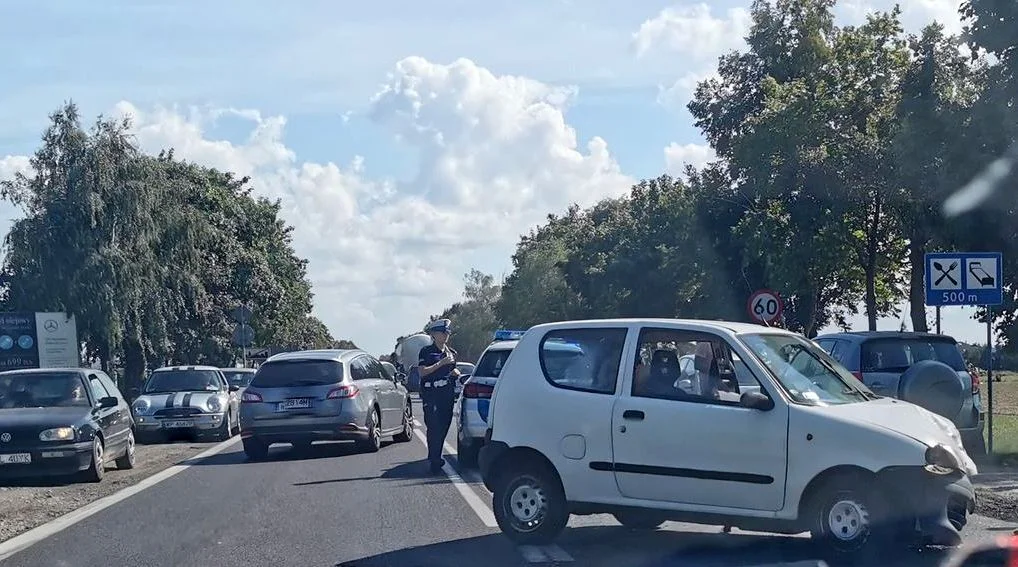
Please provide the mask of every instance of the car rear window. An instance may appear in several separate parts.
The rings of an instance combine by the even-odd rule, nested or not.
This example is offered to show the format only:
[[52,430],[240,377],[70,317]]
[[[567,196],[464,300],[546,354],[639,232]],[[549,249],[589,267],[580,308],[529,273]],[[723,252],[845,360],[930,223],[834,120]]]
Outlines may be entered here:
[[925,360],[935,360],[943,363],[957,371],[966,371],[966,366],[963,357],[955,341],[947,339],[917,337],[913,338],[899,338],[875,339],[864,342],[861,348],[861,372],[903,372],[915,363]]
[[342,363],[334,361],[322,360],[290,360],[264,363],[258,370],[251,382],[251,386],[264,388],[327,385],[341,382],[344,376]]
[[498,377],[504,365],[512,351],[511,349],[498,349],[496,350],[489,350],[484,353],[478,363],[472,375],[482,377]]

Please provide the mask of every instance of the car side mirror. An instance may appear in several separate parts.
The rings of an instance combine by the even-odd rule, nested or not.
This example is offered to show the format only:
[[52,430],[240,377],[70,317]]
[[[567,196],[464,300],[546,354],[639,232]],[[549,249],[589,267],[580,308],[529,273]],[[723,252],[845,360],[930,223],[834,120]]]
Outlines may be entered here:
[[740,397],[740,406],[748,408],[763,411],[769,411],[774,408],[774,401],[767,395],[757,391],[744,392]]
[[236,392],[240,390],[240,386],[236,385],[237,384],[233,384],[229,386],[229,391],[232,392]]
[[99,399],[97,405],[97,409],[101,409],[114,408],[119,405],[119,401],[116,397],[112,397],[108,396]]
[[404,373],[398,372],[395,377],[395,380],[399,383],[405,385],[407,384],[407,375]]

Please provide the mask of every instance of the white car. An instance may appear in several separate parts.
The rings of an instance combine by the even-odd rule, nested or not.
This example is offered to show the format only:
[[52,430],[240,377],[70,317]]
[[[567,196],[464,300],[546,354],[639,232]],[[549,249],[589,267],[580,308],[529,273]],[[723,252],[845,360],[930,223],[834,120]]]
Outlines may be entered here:
[[[952,422],[910,403],[876,396],[813,343],[792,332],[742,323],[647,319],[556,322],[535,326],[522,335],[495,386],[479,465],[485,485],[493,492],[493,510],[502,532],[520,544],[544,544],[556,539],[571,514],[611,513],[625,526],[651,529],[672,520],[781,533],[809,532],[839,554],[857,555],[894,540],[956,546],[976,497],[968,477],[977,473]],[[708,395],[692,394],[676,386],[681,357],[695,353],[699,384]],[[583,352],[565,365],[555,360],[564,344]],[[655,353],[649,372],[636,372],[647,349]]]

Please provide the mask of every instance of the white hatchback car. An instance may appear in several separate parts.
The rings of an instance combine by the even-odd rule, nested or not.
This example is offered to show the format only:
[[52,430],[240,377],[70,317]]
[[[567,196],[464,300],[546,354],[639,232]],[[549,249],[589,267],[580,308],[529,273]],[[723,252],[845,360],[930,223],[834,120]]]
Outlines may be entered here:
[[[501,530],[518,543],[541,544],[554,540],[572,514],[612,513],[626,527],[651,529],[672,520],[781,533],[812,532],[813,536],[841,554],[856,554],[892,540],[955,546],[976,500],[968,477],[977,471],[964,449],[952,422],[910,403],[876,396],[812,342],[792,332],[742,323],[643,319],[556,322],[535,326],[523,334],[494,389],[480,465],[484,483],[493,493],[493,510]],[[696,388],[684,379],[680,360],[693,354]],[[565,344],[583,353],[561,365],[555,356]]]

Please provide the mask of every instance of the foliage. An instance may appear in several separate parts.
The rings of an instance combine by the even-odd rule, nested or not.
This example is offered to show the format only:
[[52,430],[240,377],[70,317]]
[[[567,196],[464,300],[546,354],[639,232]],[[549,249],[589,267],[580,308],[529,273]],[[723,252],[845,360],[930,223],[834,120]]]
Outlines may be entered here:
[[231,344],[233,309],[245,301],[252,306],[256,343],[294,348],[324,347],[335,343],[324,323],[311,316],[312,295],[305,262],[294,254],[290,228],[278,216],[280,204],[254,197],[244,178],[175,159],[171,150],[152,157],[139,152],[129,133],[130,123],[99,119],[89,131],[82,127],[76,105],[69,103],[55,113],[31,162],[32,173],[2,184],[3,195],[24,209],[25,217],[15,222],[5,241],[4,275],[7,285],[3,306],[9,310],[49,310],[75,313],[88,360],[98,360],[107,368],[121,363],[131,383],[138,383],[146,368],[169,363],[232,364],[239,353]]

